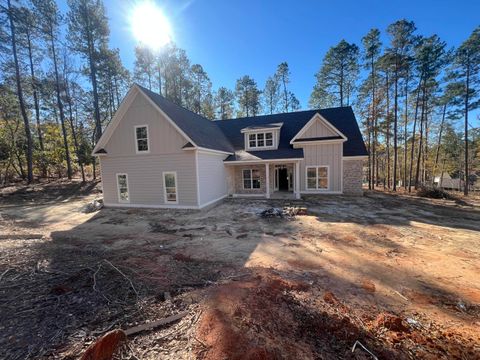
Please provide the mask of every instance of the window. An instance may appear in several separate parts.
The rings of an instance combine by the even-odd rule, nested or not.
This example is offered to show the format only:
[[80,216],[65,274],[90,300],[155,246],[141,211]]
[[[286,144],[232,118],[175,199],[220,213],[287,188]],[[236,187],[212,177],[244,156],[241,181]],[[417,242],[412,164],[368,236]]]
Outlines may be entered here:
[[243,185],[244,189],[259,189],[260,187],[260,171],[257,169],[247,169],[243,170]]
[[267,132],[263,133],[257,133],[249,134],[248,137],[248,142],[249,148],[274,147],[273,146],[273,132]]
[[249,134],[249,147],[256,147],[256,134]]
[[273,146],[273,133],[265,133],[265,140],[266,146]]
[[128,181],[127,174],[117,174],[117,182],[118,198],[119,202],[126,203],[130,202],[129,201]]
[[164,198],[166,203],[178,203],[177,189],[176,176],[176,172],[165,172],[163,173],[164,181]]
[[307,166],[306,169],[306,184],[307,190],[328,190],[329,186],[329,180],[328,176],[329,168],[328,166]]
[[138,153],[148,153],[149,151],[148,131],[148,127],[147,125],[143,125],[141,126],[135,126],[136,151]]

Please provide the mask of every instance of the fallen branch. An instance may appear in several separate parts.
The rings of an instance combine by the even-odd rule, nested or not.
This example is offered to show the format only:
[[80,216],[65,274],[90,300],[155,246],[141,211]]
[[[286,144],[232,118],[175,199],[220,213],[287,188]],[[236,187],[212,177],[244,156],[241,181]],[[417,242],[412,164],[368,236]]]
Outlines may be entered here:
[[131,279],[127,277],[124,273],[109,261],[105,259],[102,260],[104,261],[112,267],[117,271],[128,281],[129,281],[131,287],[135,293],[138,298],[139,295]]
[[130,336],[146,330],[150,330],[159,326],[168,324],[169,323],[176,321],[182,318],[188,314],[188,311],[185,311],[178,314],[170,316],[169,317],[158,320],[130,328],[124,331],[127,336]]
[[354,353],[357,345],[359,345],[361,347],[368,353],[376,360],[378,360],[378,357],[377,357],[369,350],[359,341],[357,340],[354,344],[352,348],[352,353]]
[[4,275],[5,275],[12,269],[10,268],[6,269],[0,276],[0,281],[3,279]]
[[394,291],[395,293],[404,299],[404,300],[409,301],[409,299],[407,298],[399,292],[395,290]]

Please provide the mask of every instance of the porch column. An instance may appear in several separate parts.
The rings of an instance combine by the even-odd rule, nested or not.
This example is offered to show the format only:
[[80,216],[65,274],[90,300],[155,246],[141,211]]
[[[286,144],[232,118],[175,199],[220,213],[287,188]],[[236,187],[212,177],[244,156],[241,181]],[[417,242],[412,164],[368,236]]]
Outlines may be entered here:
[[295,176],[294,185],[295,197],[296,199],[300,199],[300,163],[297,161],[295,164],[295,169],[294,178]]
[[269,172],[269,164],[267,163],[265,164],[265,168],[266,176],[265,174],[266,184],[266,197],[267,199],[270,198],[270,189]]

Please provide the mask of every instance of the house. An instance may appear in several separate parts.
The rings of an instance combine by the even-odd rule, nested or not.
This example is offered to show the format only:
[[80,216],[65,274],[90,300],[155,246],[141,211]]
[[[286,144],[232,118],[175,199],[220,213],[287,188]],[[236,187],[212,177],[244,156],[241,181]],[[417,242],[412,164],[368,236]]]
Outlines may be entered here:
[[259,116],[227,120],[211,121],[171,102],[163,97],[138,85],[134,85],[129,91],[93,151],[94,156],[99,156],[105,206],[114,206],[199,209],[215,203],[228,196],[237,197],[274,197],[280,194],[284,197],[298,198],[308,194],[362,194],[362,171],[367,152],[352,109],[345,107]]
[[457,178],[452,178],[449,173],[444,172],[443,174],[434,177],[434,185],[441,188],[451,190],[456,190],[461,191],[464,187],[464,183],[463,179]]

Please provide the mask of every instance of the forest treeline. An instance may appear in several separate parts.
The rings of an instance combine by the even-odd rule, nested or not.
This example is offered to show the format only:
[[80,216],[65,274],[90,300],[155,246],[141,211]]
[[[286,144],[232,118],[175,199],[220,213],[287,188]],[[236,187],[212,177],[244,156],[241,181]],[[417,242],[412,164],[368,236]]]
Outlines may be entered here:
[[[0,13],[0,182],[6,183],[18,178],[31,182],[39,178],[55,177],[96,176],[95,160],[91,152],[132,83],[136,82],[162,95],[172,101],[210,119],[220,119],[295,111],[302,107],[291,88],[292,73],[287,62],[281,62],[261,86],[249,75],[240,76],[233,89],[222,86],[215,89],[203,66],[191,62],[186,52],[172,43],[155,52],[141,46],[136,46],[134,67],[131,71],[122,64],[118,49],[111,48],[109,42],[109,25],[102,0],[68,0],[68,10],[63,14],[54,0],[2,1]],[[370,188],[380,185],[396,190],[400,186],[409,189],[431,183],[436,175],[447,173],[473,184],[479,174],[480,152],[480,132],[477,119],[468,117],[480,106],[480,26],[473,31],[457,49],[451,48],[436,35],[426,36],[419,34],[414,23],[407,20],[400,20],[388,26],[383,37],[379,29],[370,30],[358,45],[344,40],[329,49],[319,65],[309,103],[303,107],[318,108],[337,106],[353,106],[361,126],[369,152],[366,178]]]

